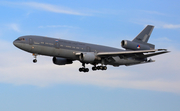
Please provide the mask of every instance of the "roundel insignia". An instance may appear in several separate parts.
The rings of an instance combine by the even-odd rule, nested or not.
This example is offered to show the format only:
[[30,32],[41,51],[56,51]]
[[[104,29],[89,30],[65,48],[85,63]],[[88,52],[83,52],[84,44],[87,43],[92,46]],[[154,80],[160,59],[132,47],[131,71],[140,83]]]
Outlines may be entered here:
[[137,45],[137,49],[140,49],[140,45]]

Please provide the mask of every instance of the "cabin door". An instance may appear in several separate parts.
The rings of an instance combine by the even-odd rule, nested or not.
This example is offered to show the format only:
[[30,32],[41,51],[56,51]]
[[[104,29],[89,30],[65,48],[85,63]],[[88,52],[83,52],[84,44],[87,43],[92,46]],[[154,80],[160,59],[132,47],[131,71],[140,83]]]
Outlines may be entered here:
[[55,42],[55,48],[59,48],[59,42]]
[[29,40],[29,44],[32,45],[33,45],[33,39],[31,37]]

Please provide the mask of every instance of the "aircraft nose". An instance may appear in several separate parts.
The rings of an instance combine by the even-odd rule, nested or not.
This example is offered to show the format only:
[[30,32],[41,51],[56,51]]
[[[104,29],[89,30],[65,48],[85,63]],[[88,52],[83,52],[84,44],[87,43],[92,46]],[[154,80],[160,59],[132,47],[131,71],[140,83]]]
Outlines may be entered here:
[[16,40],[13,42],[14,46],[18,47],[17,46],[17,44]]
[[13,42],[14,46],[15,46],[19,48],[21,48],[22,44],[16,40]]

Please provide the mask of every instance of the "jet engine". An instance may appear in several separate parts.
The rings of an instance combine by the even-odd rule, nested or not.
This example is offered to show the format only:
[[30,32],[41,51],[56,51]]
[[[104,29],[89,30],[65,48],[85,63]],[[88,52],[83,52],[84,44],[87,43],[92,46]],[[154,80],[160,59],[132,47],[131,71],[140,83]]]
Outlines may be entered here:
[[81,53],[79,57],[80,61],[90,63],[94,62],[94,61],[96,57],[94,52],[84,52],[86,53]]
[[63,58],[57,57],[53,57],[52,62],[53,60],[53,63],[57,65],[61,65],[72,64],[73,63],[72,60],[70,60]]
[[154,45],[153,44],[143,43],[134,42],[134,41],[123,40],[121,43],[121,46],[126,49],[135,50],[147,50],[154,49]]

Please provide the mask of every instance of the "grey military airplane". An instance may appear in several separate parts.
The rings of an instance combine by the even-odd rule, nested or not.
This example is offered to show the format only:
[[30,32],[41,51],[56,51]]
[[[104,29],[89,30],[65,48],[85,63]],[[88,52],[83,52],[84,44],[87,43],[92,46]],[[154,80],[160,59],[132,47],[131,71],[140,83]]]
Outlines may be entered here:
[[[78,68],[80,72],[89,72],[89,69],[85,67],[85,64],[91,64],[93,65],[92,69],[93,71],[100,70],[105,70],[107,69],[107,65],[112,65],[116,67],[121,65],[125,65],[127,66],[140,64],[154,62],[154,60],[150,59],[149,58],[149,57],[154,56],[161,54],[167,53],[170,52],[165,49],[155,49],[155,45],[148,43],[147,43],[151,34],[153,30],[154,26],[148,25],[131,41],[127,40],[122,40],[121,45],[125,50],[120,49],[106,46],[92,44],[86,43],[67,40],[52,38],[47,37],[30,35],[26,36],[22,36],[15,40],[13,43],[15,46],[23,50],[33,54],[34,58],[33,62],[36,63],[37,59],[36,60],[37,55],[42,55],[49,56],[53,57],[52,60],[54,64],[58,65],[62,65],[71,64],[76,60],[80,61],[82,64],[82,68]],[[96,65],[101,64],[98,66]]]

